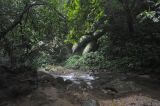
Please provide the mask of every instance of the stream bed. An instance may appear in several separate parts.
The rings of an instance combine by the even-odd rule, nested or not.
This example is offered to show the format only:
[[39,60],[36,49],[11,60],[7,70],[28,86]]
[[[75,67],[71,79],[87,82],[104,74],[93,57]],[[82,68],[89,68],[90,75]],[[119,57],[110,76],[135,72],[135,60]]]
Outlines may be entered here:
[[60,77],[64,79],[64,81],[69,80],[76,84],[82,84],[80,83],[84,82],[88,85],[91,86],[91,81],[95,80],[97,78],[95,76],[91,75],[91,73],[77,72],[74,72],[70,73],[61,75],[59,74],[51,73],[52,76],[56,78]]

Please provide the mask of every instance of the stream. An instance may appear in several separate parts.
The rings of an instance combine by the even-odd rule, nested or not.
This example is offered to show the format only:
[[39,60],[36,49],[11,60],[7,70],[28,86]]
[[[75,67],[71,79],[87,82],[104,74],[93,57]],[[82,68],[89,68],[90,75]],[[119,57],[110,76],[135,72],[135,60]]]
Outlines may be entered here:
[[59,74],[51,73],[52,76],[56,78],[60,77],[64,79],[64,81],[69,80],[76,84],[82,84],[80,83],[84,82],[89,86],[93,85],[91,84],[91,80],[92,81],[96,79],[96,77],[92,75],[90,74],[92,73],[78,72],[74,72],[70,73],[61,75]]
[[53,72],[45,71],[45,69],[40,69],[40,71],[42,71],[51,75],[55,78],[60,78],[58,77],[63,78],[64,81],[70,80],[71,81],[75,84],[81,85],[79,84],[85,83],[89,86],[92,87],[92,81],[96,80],[98,77],[96,77],[92,74],[94,73],[88,72],[77,71],[65,73],[59,72],[61,73],[57,72]]

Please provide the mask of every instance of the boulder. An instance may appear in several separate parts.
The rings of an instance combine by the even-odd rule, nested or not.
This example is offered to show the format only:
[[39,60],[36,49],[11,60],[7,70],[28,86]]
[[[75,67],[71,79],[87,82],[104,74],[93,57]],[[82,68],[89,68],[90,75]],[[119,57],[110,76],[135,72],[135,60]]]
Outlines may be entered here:
[[65,82],[66,85],[69,85],[73,83],[72,81],[67,79]]
[[38,82],[43,83],[51,83],[55,82],[55,78],[51,75],[47,73],[42,71],[38,71]]
[[[28,94],[29,93],[36,88],[37,76],[36,68],[35,70],[34,68],[27,66],[22,66],[14,68],[12,68],[5,66],[0,66],[0,91],[2,91],[5,96],[14,97],[16,97]],[[3,97],[3,95],[0,96]],[[2,99],[1,97],[0,99]]]
[[57,77],[56,79],[57,83],[62,84],[66,83],[65,82],[63,78],[61,77]]
[[119,79],[115,79],[107,83],[102,86],[103,90],[105,90],[110,93],[111,92],[115,94],[120,94],[118,95],[127,93],[132,92],[137,92],[141,90],[135,83],[136,82],[130,81],[123,81]]

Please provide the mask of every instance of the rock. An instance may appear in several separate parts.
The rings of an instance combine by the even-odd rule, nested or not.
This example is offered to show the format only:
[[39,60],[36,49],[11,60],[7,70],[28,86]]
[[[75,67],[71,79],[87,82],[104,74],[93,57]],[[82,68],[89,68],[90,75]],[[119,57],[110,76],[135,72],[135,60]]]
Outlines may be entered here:
[[[36,84],[37,74],[36,70],[31,67],[27,66],[21,66],[13,69],[5,66],[0,66],[0,90],[4,92],[4,95],[11,97],[15,97],[25,95],[31,92],[35,88]],[[2,94],[1,96],[3,96]]]
[[65,82],[63,78],[61,77],[57,77],[56,79],[57,83],[62,84],[66,83]]
[[124,93],[135,92],[140,91],[141,89],[134,81],[130,80],[129,79],[132,74],[131,75],[127,75],[123,73],[119,72],[114,72],[110,73],[106,72],[103,72],[98,75],[99,78],[94,81],[93,82],[92,84],[94,88],[99,88],[101,89],[103,93],[108,94],[119,95]]
[[47,83],[52,82],[50,83],[55,82],[55,78],[51,75],[45,72],[39,71],[38,74],[38,81],[44,83],[42,82]]
[[109,92],[109,93],[114,94],[118,93],[118,91],[114,88],[106,87],[103,89]]
[[85,100],[87,101],[83,101],[81,106],[99,106],[99,103],[95,100]]
[[111,81],[112,82],[107,83],[104,85],[103,86],[104,89],[108,88],[112,88],[113,89],[108,89],[114,92],[119,94],[131,92],[136,92],[142,90],[132,81],[122,81],[119,79],[115,79]]
[[152,78],[148,75],[139,75],[140,78],[144,78],[148,79]]
[[65,83],[67,85],[69,85],[73,83],[71,80],[66,80]]

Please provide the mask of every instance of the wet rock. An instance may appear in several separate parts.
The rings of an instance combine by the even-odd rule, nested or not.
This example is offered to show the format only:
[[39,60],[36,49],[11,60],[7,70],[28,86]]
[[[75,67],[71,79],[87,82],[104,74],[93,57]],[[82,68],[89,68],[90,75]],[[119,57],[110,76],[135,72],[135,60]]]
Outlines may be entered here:
[[40,84],[42,84],[46,85],[47,83],[53,85],[51,86],[61,87],[72,84],[73,82],[70,80],[69,79],[65,80],[64,79],[63,77],[59,77],[53,76],[54,75],[44,71],[39,71],[38,74],[38,82],[39,80]]
[[65,83],[67,85],[69,85],[73,83],[71,80],[66,80]]
[[57,83],[62,84],[66,83],[65,82],[63,78],[61,77],[57,77],[56,79]]
[[81,106],[100,106],[96,100],[85,100],[87,101],[83,101]]
[[38,81],[42,83],[50,83],[48,82],[52,83],[55,82],[55,78],[51,75],[45,72],[39,71],[38,74]]

